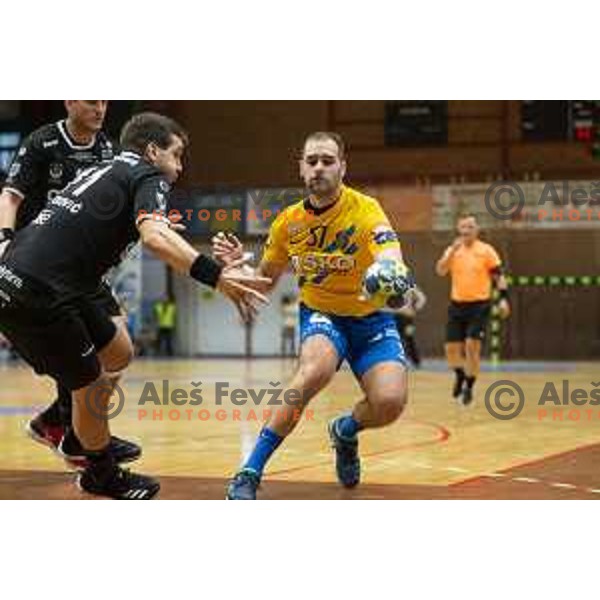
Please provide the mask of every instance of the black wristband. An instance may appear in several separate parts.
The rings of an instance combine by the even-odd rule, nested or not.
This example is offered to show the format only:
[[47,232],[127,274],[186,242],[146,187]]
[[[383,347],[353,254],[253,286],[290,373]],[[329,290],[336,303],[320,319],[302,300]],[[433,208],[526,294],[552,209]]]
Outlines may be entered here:
[[0,229],[0,242],[3,242],[7,240],[11,240],[14,239],[15,233],[14,229],[8,228],[4,228]]
[[509,297],[507,288],[502,290],[498,290],[499,294],[499,298],[508,301]]
[[190,269],[189,275],[194,279],[215,289],[223,267],[211,258],[201,253],[195,260]]

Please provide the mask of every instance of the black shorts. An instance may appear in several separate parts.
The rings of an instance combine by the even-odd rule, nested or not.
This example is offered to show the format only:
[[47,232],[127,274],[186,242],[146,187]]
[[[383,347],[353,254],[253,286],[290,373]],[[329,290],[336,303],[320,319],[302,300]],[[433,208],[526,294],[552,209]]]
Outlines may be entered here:
[[112,318],[124,316],[121,307],[107,284],[102,283],[94,293],[86,295],[84,299],[78,303],[77,307],[80,312],[96,348],[99,352],[113,339],[116,331]]
[[466,338],[484,340],[491,309],[491,301],[457,302],[452,301],[449,306],[448,311],[448,319],[446,337],[447,342],[463,342]]
[[104,346],[116,335],[116,327],[108,315],[88,300],[84,298],[66,302],[54,291],[43,284],[26,277],[0,262],[0,330],[9,340],[15,349],[33,368],[39,375],[49,375],[71,390],[81,389],[97,379],[102,370],[96,351]]
[[108,284],[103,282],[94,293],[87,296],[88,301],[96,308],[111,317],[116,317],[123,316],[124,314],[119,303],[114,296]]

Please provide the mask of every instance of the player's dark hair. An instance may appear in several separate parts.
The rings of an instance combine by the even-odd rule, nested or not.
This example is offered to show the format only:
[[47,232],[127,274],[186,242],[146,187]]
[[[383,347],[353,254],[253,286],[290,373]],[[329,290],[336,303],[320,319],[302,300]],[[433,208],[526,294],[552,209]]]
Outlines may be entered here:
[[477,216],[475,213],[471,212],[463,212],[458,215],[457,222],[467,219],[472,218],[476,221],[477,221]]
[[309,141],[320,140],[331,140],[335,142],[338,148],[339,158],[343,160],[345,159],[346,151],[345,143],[341,135],[335,132],[325,131],[318,131],[310,134],[305,138],[304,147]]
[[188,133],[174,120],[161,114],[150,112],[145,112],[134,115],[122,128],[120,138],[120,145],[123,150],[128,150],[143,154],[149,143],[154,143],[162,149],[166,149],[172,142],[171,136],[178,136],[187,148],[189,142]]

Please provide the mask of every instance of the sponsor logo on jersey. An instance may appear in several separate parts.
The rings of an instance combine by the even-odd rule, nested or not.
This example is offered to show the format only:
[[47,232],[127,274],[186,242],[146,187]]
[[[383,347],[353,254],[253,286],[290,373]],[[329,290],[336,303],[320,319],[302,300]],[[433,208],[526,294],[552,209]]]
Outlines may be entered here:
[[59,140],[57,139],[52,139],[54,140],[47,141],[42,143],[43,148],[47,149],[57,145],[59,142]]
[[311,223],[293,222],[288,222],[288,235],[290,239],[289,242],[291,245],[299,243],[304,240],[304,235],[300,234],[307,234],[310,224]]
[[12,272],[9,268],[4,265],[0,265],[0,279],[3,279],[12,285],[20,289],[23,285],[23,280],[18,276]]
[[96,163],[97,159],[93,152],[89,151],[78,151],[80,152],[75,152],[72,156],[73,159],[78,162],[91,163]]
[[67,210],[72,214],[76,214],[80,212],[83,206],[82,203],[66,197],[59,195],[57,195],[50,199],[50,204],[59,208]]
[[329,273],[336,273],[343,274],[347,273],[355,268],[356,264],[355,257],[336,254],[324,254],[311,253],[292,257],[292,265],[297,274],[305,274],[326,271]]
[[49,168],[49,174],[51,179],[57,181],[61,179],[63,174],[64,168],[62,163],[52,163]]
[[384,227],[376,228],[373,233],[373,237],[374,241],[377,245],[382,245],[391,242],[398,242],[398,237],[395,231],[385,225]]
[[38,215],[31,223],[32,225],[41,226],[45,225],[51,218],[54,213],[48,209],[43,209]]

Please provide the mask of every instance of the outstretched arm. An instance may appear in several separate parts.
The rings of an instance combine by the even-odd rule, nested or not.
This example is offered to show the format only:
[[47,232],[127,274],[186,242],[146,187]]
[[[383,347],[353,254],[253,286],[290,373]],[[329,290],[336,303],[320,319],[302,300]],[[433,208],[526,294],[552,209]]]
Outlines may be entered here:
[[272,282],[267,278],[241,270],[243,261],[234,261],[223,267],[210,257],[199,253],[177,233],[170,228],[168,223],[150,218],[140,221],[138,227],[142,242],[150,251],[180,274],[187,275],[200,282],[218,290],[234,303],[242,318],[246,321],[255,317],[260,305],[268,303],[268,300],[261,291]]
[[[212,251],[215,258],[226,265],[236,261],[243,260],[246,256],[243,245],[235,235],[230,234],[219,233],[212,238]],[[254,272],[257,276],[267,277],[271,282],[260,290],[268,294],[276,286],[277,282],[286,269],[288,263],[282,262],[276,262],[263,258]]]

